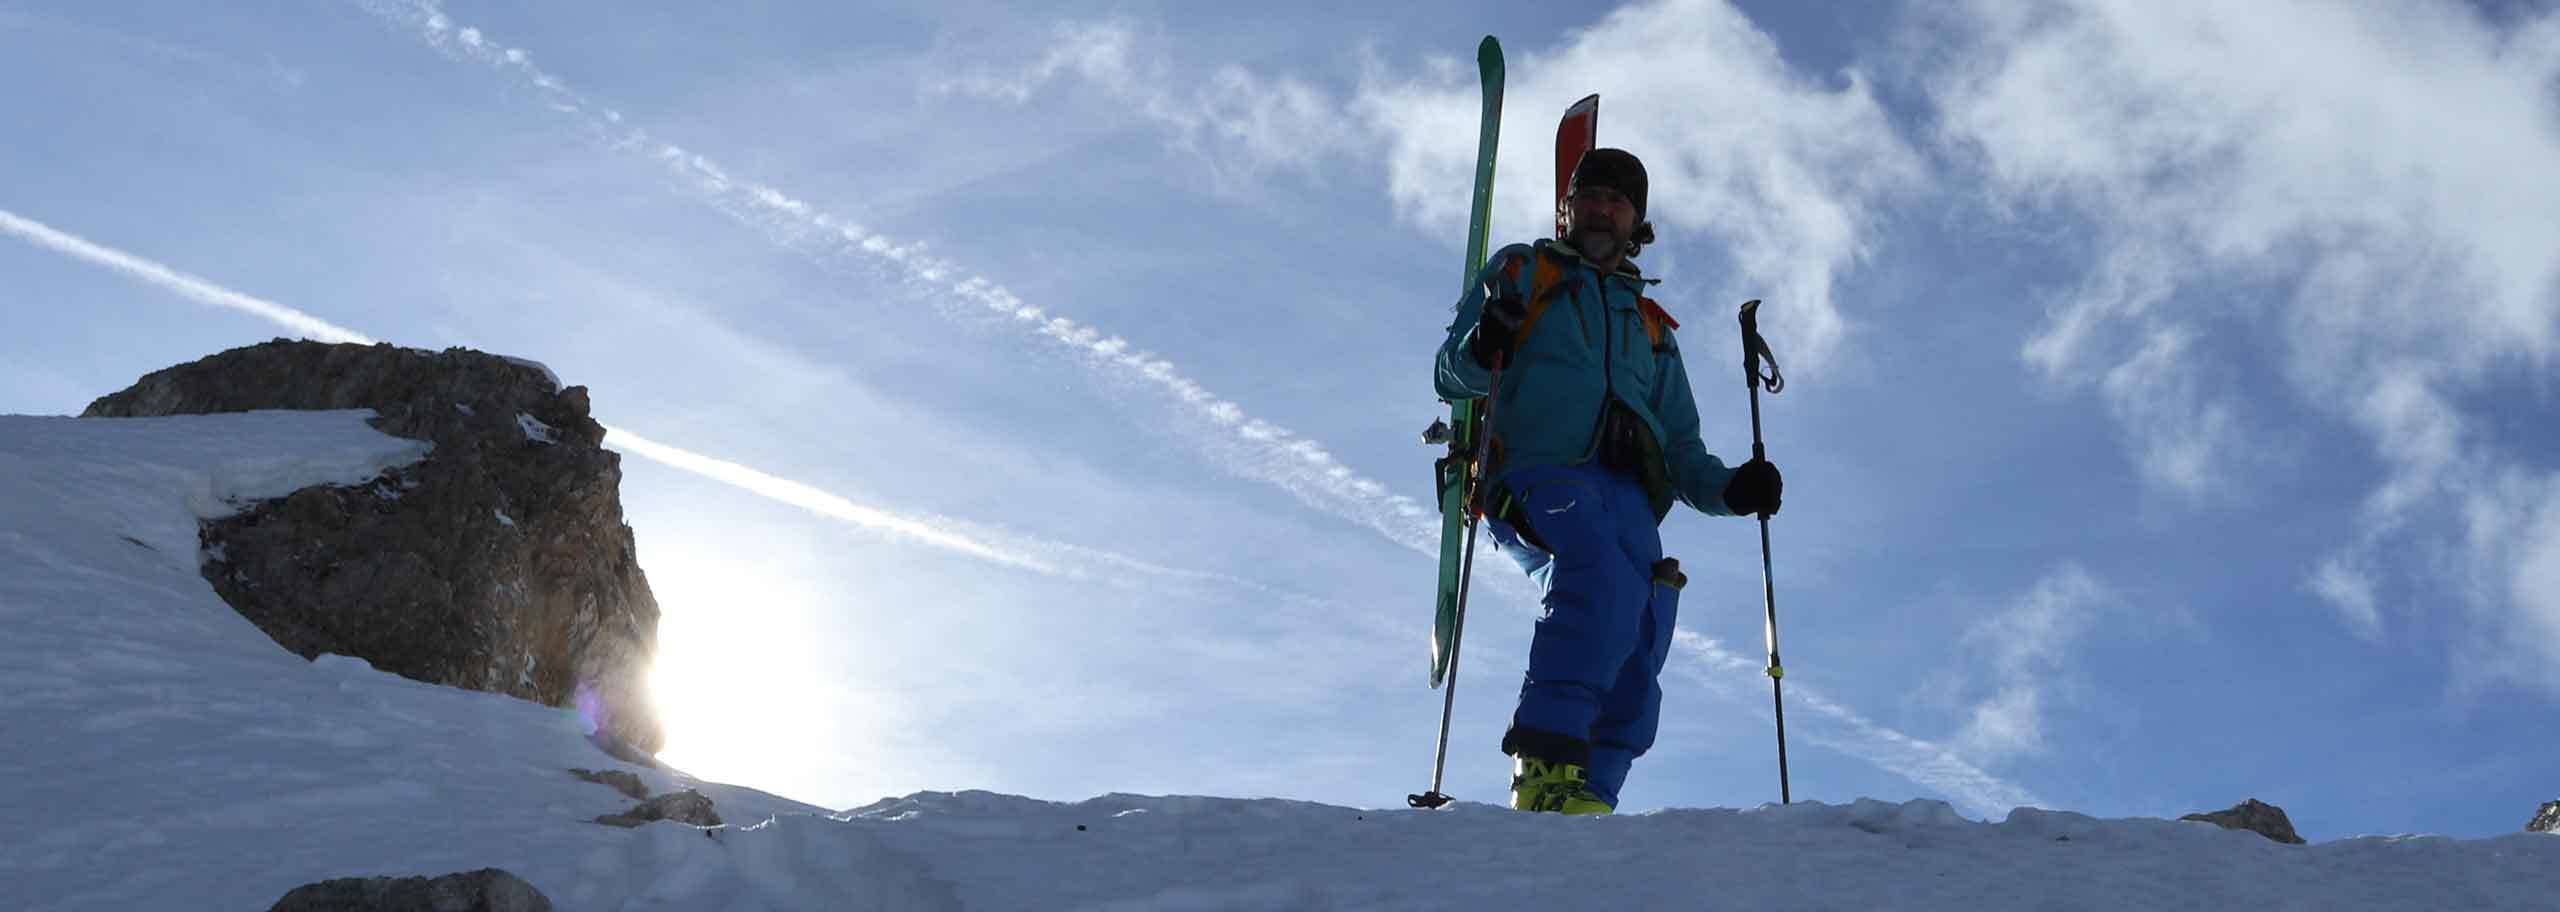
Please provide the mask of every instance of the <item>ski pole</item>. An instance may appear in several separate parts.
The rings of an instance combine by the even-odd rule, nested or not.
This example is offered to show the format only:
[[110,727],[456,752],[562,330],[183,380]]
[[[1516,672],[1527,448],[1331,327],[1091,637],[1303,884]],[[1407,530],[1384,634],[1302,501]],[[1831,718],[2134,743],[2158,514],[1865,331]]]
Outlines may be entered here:
[[1483,418],[1478,423],[1471,471],[1474,485],[1468,495],[1466,526],[1444,692],[1444,710],[1440,725],[1431,788],[1423,794],[1408,796],[1409,806],[1426,809],[1442,807],[1453,800],[1442,791],[1450,730],[1471,578],[1477,525],[1482,516],[1488,479],[1484,475],[1489,455],[1502,371],[1502,358],[1497,354],[1491,367]]
[[[1756,328],[1756,311],[1762,301],[1754,298],[1741,305],[1739,319],[1745,352],[1744,367],[1750,398],[1754,460],[1766,460],[1766,451],[1762,436],[1759,394],[1764,384],[1771,395],[1778,394],[1785,385],[1776,360]],[[1770,553],[1769,514],[1764,512],[1758,515],[1766,615],[1765,632],[1768,655],[1767,675],[1771,678],[1778,745],[1778,762],[1781,784],[1782,804],[1791,804],[1784,723],[1782,690],[1783,668],[1780,658]],[[1766,374],[1760,369],[1763,358],[1767,361]]]

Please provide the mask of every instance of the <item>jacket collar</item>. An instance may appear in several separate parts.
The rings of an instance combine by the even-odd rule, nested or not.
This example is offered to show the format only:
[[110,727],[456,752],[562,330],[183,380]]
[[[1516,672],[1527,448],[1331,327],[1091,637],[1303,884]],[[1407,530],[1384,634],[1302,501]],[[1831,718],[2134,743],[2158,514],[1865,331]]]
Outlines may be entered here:
[[[1537,240],[1534,245],[1538,249],[1577,265],[1597,269],[1580,251],[1555,239],[1550,238]],[[1631,259],[1622,259],[1617,268],[1609,277],[1629,279],[1641,286],[1659,284],[1662,280],[1643,276],[1640,267]]]

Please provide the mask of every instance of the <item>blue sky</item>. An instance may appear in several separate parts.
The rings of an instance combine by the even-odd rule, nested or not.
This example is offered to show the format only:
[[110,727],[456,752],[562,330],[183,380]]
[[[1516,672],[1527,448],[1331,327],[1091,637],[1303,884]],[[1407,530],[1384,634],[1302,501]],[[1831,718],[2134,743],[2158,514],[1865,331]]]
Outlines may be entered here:
[[[1552,119],[1576,96],[1603,94],[1602,139],[1646,158],[1662,240],[1643,257],[1682,329],[1711,450],[1748,451],[1731,308],[1755,296],[1792,385],[1765,403],[1770,447],[1792,484],[1773,534],[1797,797],[1941,797],[1979,818],[2025,802],[2107,816],[2182,814],[2256,797],[2289,807],[2305,835],[2508,832],[2548,798],[2560,676],[2560,436],[2549,428],[2560,309],[2560,16],[2529,4],[1861,4],[1409,5],[1396,10],[1179,5],[761,4],[738,11],[375,0],[209,14],[193,5],[0,4],[0,188],[0,413],[67,413],[153,369],[290,332],[217,288],[407,346],[464,345],[546,361],[624,433],[626,506],[660,602],[670,757],[697,770],[837,807],[921,789],[981,788],[1064,800],[1113,791],[1269,796],[1388,806],[1427,784],[1440,695],[1423,687],[1430,594],[1426,364],[1456,292],[1476,97],[1468,54],[1488,30],[1511,52],[1496,240],[1542,231]],[[1777,798],[1752,525],[1677,513],[1663,531],[1692,574],[1658,747],[1629,782],[1627,808],[1754,805]],[[1508,768],[1495,749],[1536,611],[1531,590],[1492,564],[1469,628],[1449,791],[1496,801]]]

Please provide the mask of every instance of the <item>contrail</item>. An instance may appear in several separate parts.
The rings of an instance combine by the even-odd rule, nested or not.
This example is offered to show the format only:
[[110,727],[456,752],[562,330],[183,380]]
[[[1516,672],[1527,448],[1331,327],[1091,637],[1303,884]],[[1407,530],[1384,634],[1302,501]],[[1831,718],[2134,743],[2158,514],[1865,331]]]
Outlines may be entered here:
[[[857,504],[840,496],[752,468],[658,442],[624,428],[608,427],[609,446],[818,514],[906,540],[1045,575],[1122,583],[1131,575],[1238,587],[1299,601],[1305,597],[1243,578],[1167,567],[1106,551],[995,530],[964,534],[950,528],[969,524],[937,517],[915,518]],[[376,340],[303,311],[228,288],[144,258],[72,235],[0,208],[0,229],[42,248],[106,267],[183,296],[246,312],[321,341],[376,344]]]
[[1240,406],[1207,390],[1168,360],[1133,348],[1125,338],[1021,300],[1001,285],[928,253],[921,243],[902,243],[762,183],[737,176],[706,156],[656,139],[612,108],[593,102],[532,62],[530,51],[497,43],[477,28],[454,22],[435,0],[362,0],[364,9],[413,33],[439,51],[491,67],[531,84],[551,110],[577,121],[608,148],[646,156],[660,163],[723,213],[762,232],[778,245],[809,255],[823,267],[834,266],[834,255],[858,255],[886,265],[910,282],[1006,316],[1116,379],[1149,385],[1172,396],[1205,424],[1189,429],[1218,463],[1237,474],[1275,484],[1310,506],[1356,522],[1415,552],[1436,556],[1439,545],[1437,508],[1397,494],[1334,459],[1320,443],[1245,413]]
[[[1957,805],[1990,819],[2019,807],[2048,807],[2041,797],[1973,765],[1939,744],[1912,737],[1877,723],[1827,697],[1790,674],[1788,696],[1795,708],[1810,709],[1820,717],[1815,726],[1799,728],[1796,733],[1808,742],[1861,758],[1884,770],[1947,795]],[[1740,673],[1761,676],[1765,668],[1762,658],[1733,653],[1716,640],[1689,631],[1676,632],[1674,645],[1696,656],[1702,664],[1726,675],[1703,674],[1696,665],[1682,666],[1694,681],[1750,705],[1759,705],[1768,694],[1739,687]]]
[[0,229],[38,246],[107,267],[199,301],[261,317],[318,341],[375,344],[376,340],[284,305],[226,289],[203,279],[130,254],[114,250],[0,208]]
[[[1335,460],[1320,443],[1254,417],[1187,377],[1171,361],[1132,348],[1124,338],[1023,301],[999,284],[927,253],[921,243],[902,243],[757,181],[739,177],[708,157],[656,139],[612,108],[593,102],[533,63],[529,50],[495,43],[477,28],[455,23],[434,0],[361,0],[366,10],[413,33],[437,50],[485,65],[523,80],[539,91],[550,110],[574,119],[609,149],[651,157],[695,189],[714,208],[830,268],[835,261],[803,248],[815,244],[826,253],[864,256],[892,267],[908,280],[1013,319],[1116,378],[1150,384],[1176,398],[1209,427],[1196,435],[1217,461],[1238,474],[1275,484],[1312,507],[1356,522],[1415,552],[1436,556],[1439,547],[1438,508],[1397,494]],[[2031,794],[1959,760],[1941,748],[1878,725],[1835,703],[1815,697],[1804,703],[1846,730],[1816,732],[1815,740],[1985,811],[2040,803]],[[1683,633],[1680,644],[1718,671],[1760,673],[1759,663],[1723,650],[1710,640]],[[1534,590],[1523,580],[1494,573],[1505,593],[1534,601]]]
[[1241,588],[1302,601],[1314,600],[1241,577],[1168,567],[1100,549],[1039,539],[942,516],[912,517],[860,505],[838,495],[736,463],[658,442],[624,428],[607,425],[607,446],[834,519],[993,562],[1052,576],[1111,582],[1127,575],[1109,571],[1131,571],[1145,576]]
[[854,503],[838,495],[731,462],[658,443],[628,429],[606,426],[608,444],[670,467],[700,475],[776,501],[839,520],[991,561],[1051,575],[1061,575],[1064,571],[1054,565],[1011,554],[972,539],[947,532],[923,522]]

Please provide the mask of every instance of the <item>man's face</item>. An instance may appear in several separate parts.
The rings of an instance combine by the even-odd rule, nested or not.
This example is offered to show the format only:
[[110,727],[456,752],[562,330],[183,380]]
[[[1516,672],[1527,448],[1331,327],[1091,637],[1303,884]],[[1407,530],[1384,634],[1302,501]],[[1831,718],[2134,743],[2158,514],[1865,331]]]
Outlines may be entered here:
[[1606,232],[1620,240],[1630,237],[1635,230],[1636,212],[1633,202],[1614,188],[1603,185],[1591,185],[1575,189],[1570,199],[1572,232],[1576,235],[1592,232]]

